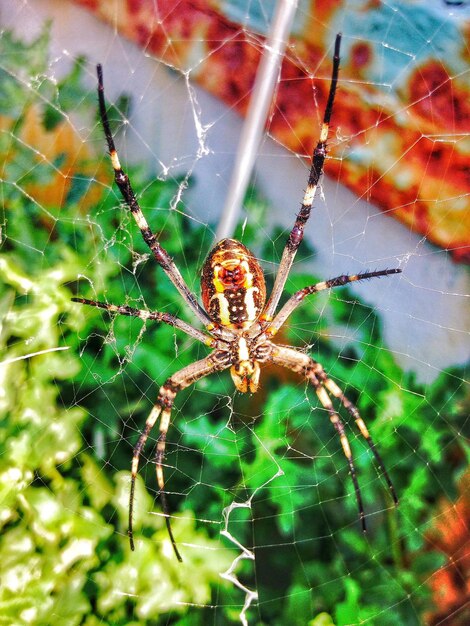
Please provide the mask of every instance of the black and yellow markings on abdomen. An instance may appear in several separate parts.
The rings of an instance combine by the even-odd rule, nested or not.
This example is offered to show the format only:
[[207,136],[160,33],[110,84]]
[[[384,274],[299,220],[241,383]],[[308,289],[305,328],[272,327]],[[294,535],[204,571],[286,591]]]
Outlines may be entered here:
[[[246,321],[250,321],[249,308],[253,300],[252,296],[249,290],[240,287],[235,289],[225,289],[222,291],[216,290],[211,299],[211,306],[210,313],[218,320],[221,325],[229,327],[239,325]],[[218,281],[214,278],[214,284]]]
[[265,301],[265,287],[264,278],[260,265],[247,248],[238,241],[231,239],[224,239],[215,246],[208,256],[204,265],[202,276],[201,287],[202,298],[204,306],[213,320],[228,328],[245,328],[251,324],[258,318]]

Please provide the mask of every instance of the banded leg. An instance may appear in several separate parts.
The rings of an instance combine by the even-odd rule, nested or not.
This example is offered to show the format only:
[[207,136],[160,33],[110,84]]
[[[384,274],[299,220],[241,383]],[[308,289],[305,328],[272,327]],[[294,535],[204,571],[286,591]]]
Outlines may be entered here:
[[327,151],[327,142],[331,117],[338,79],[340,59],[340,53],[341,33],[336,35],[333,63],[332,75],[327,103],[325,109],[319,140],[313,152],[310,171],[307,185],[301,207],[292,230],[285,246],[272,292],[259,321],[266,322],[271,321],[280,298],[291,267],[299,246],[303,238],[305,224],[309,219],[314,198],[322,174]]
[[265,331],[267,337],[269,338],[274,336],[282,326],[291,314],[303,301],[306,296],[325,290],[345,285],[354,282],[399,273],[401,273],[401,269],[387,269],[370,272],[365,272],[353,275],[343,275],[305,287],[291,296],[274,318]]
[[362,529],[365,533],[366,529],[364,509],[361,494],[351,450],[349,442],[345,432],[344,426],[338,414],[334,409],[332,402],[327,392],[315,375],[313,370],[309,370],[306,374],[307,379],[311,382],[315,389],[318,398],[323,406],[328,412],[330,420],[339,436],[343,451],[348,463],[357,501]]
[[335,382],[327,376],[320,364],[315,362],[317,370],[316,374],[324,386],[334,397],[338,399],[354,420],[361,434],[367,442],[374,456],[378,466],[386,481],[396,507],[399,502],[396,492],[390,477],[386,469],[383,461],[357,408],[345,395]]
[[199,320],[206,326],[211,324],[210,318],[198,302],[196,298],[189,289],[175,264],[167,252],[159,243],[156,237],[150,228],[141,210],[127,174],[122,169],[111,132],[105,103],[102,66],[97,64],[99,109],[105,136],[108,146],[115,177],[116,183],[142,234],[143,239],[150,249],[157,261]]
[[277,364],[304,375],[313,385],[321,403],[329,413],[330,419],[340,438],[343,450],[348,462],[357,500],[362,528],[366,530],[365,518],[362,499],[350,446],[345,432],[343,423],[334,409],[329,393],[339,400],[344,407],[355,420],[360,432],[367,441],[386,480],[395,503],[398,504],[398,499],[392,483],[381,458],[357,409],[353,403],[349,401],[341,390],[332,379],[328,378],[321,365],[306,355],[291,348],[274,346],[271,360]]
[[230,365],[220,360],[216,352],[212,352],[208,357],[189,365],[170,377],[160,389],[157,400],[146,422],[145,427],[134,449],[132,465],[129,507],[129,521],[128,532],[131,550],[134,550],[133,529],[133,513],[136,477],[138,470],[140,456],[149,435],[158,418],[160,417],[159,435],[157,444],[156,461],[156,472],[160,495],[167,528],[176,558],[181,562],[182,558],[176,546],[170,523],[170,513],[164,489],[163,463],[166,443],[166,438],[170,422],[171,410],[175,397],[178,392],[211,373],[224,369]]
[[188,335],[210,347],[215,347],[218,341],[172,315],[167,313],[136,309],[126,305],[116,305],[77,297],[73,297],[72,301],[106,310],[113,313],[129,316],[137,317],[145,321],[152,320],[165,323],[169,325],[177,328]]

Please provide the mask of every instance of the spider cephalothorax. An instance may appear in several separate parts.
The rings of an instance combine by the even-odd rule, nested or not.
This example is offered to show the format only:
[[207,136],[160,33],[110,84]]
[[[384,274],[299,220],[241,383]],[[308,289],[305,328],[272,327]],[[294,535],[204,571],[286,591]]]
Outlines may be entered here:
[[326,156],[328,132],[338,77],[341,34],[336,36],[331,84],[319,140],[314,151],[307,185],[300,210],[287,240],[271,294],[267,302],[264,276],[259,262],[243,244],[233,239],[224,239],[212,249],[203,267],[201,285],[202,307],[183,279],[176,265],[152,232],[141,210],[128,177],[121,167],[109,126],[105,102],[101,65],[98,69],[98,92],[100,113],[117,185],[156,261],[170,279],[204,329],[200,330],[168,313],[135,309],[125,305],[116,305],[74,297],[77,302],[105,309],[111,312],[167,323],[213,349],[208,356],[187,366],[174,374],[160,387],[159,394],[134,450],[132,465],[129,511],[129,536],[131,548],[134,549],[132,519],[135,484],[141,452],[154,425],[159,420],[159,434],[156,453],[156,471],[161,500],[169,535],[176,557],[182,561],[171,529],[169,509],[164,488],[163,461],[173,402],[178,392],[206,376],[229,368],[237,390],[241,392],[257,392],[262,363],[269,362],[296,372],[312,385],[338,435],[350,469],[363,529],[366,529],[364,511],[351,450],[340,415],[333,405],[334,398],[355,422],[360,433],[367,441],[389,487],[394,503],[398,502],[392,483],[358,410],[333,380],[328,377],[321,365],[303,352],[276,344],[271,341],[293,311],[311,294],[361,280],[401,272],[395,269],[344,275],[306,287],[293,294],[276,314],[277,307],[309,217]]

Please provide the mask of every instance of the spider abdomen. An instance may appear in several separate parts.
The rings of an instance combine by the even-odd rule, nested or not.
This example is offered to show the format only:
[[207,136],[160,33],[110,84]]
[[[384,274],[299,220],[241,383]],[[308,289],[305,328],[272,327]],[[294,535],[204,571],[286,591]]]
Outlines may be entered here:
[[210,252],[203,266],[201,282],[201,291],[202,301],[205,309],[214,322],[227,328],[244,330],[250,327],[253,322],[257,320],[264,306],[266,295],[266,290],[264,276],[260,265],[250,251],[239,241],[232,239],[223,239]]

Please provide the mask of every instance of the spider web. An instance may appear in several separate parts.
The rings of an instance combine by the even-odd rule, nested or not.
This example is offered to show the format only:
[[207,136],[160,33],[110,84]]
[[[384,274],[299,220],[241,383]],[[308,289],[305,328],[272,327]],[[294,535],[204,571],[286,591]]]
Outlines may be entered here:
[[[298,310],[279,341],[308,351],[359,406],[400,496],[398,512],[386,495],[386,487],[353,424],[346,425],[366,505],[369,534],[361,536],[353,488],[341,447],[313,391],[294,376],[267,368],[258,395],[244,397],[236,393],[227,372],[204,379],[177,397],[168,438],[165,474],[174,531],[185,562],[177,565],[167,536],[155,482],[154,433],[142,457],[135,504],[136,553],[130,554],[125,537],[131,453],[161,384],[173,373],[208,350],[171,329],[106,314],[68,302],[73,295],[169,312],[193,322],[172,286],[154,264],[114,188],[96,113],[95,64],[101,61],[121,161],[130,171],[143,211],[196,294],[199,290],[199,270],[212,244],[218,216],[228,187],[242,122],[234,111],[194,84],[198,60],[184,74],[167,67],[71,2],[29,1],[0,5],[4,44],[11,28],[20,41],[33,42],[42,36],[47,53],[45,69],[4,56],[2,68],[9,81],[27,94],[24,104],[13,89],[2,97],[2,116],[8,116],[8,98],[15,105],[9,116],[22,122],[1,124],[5,166],[1,168],[5,211],[2,221],[2,279],[6,285],[2,305],[6,331],[2,408],[7,417],[2,446],[4,499],[2,559],[7,565],[2,610],[16,624],[59,624],[227,623],[340,624],[464,624],[468,614],[468,501],[465,496],[469,398],[465,365],[469,352],[468,270],[447,252],[366,202],[374,183],[367,180],[360,200],[333,178],[324,177],[303,245],[286,288],[288,293],[319,280],[367,269],[399,266],[404,274],[315,297]],[[251,191],[236,234],[261,258],[271,284],[309,172],[303,158],[266,136],[260,147]],[[40,103],[43,123],[54,129],[64,119],[74,131],[52,147],[30,132],[22,115],[30,102]],[[271,18],[258,2],[233,3],[228,3],[242,32],[265,31]],[[77,173],[69,163],[74,184],[52,203],[50,193],[61,188],[66,151],[78,140],[86,166]],[[405,29],[414,15],[408,4],[384,3],[390,12],[390,33]],[[416,63],[410,42],[380,32],[379,46]],[[468,15],[468,5],[448,3],[441,16]],[[331,145],[346,143],[333,114]],[[433,52],[439,35],[436,29],[421,44]],[[361,38],[378,44],[375,30],[361,33]],[[297,19],[308,16],[309,3],[301,2]],[[320,125],[322,111],[313,110],[313,124]],[[253,46],[262,46],[262,38],[253,36]],[[340,169],[345,157],[334,153]],[[469,129],[458,136],[470,141]],[[468,79],[468,65],[459,73]]]

